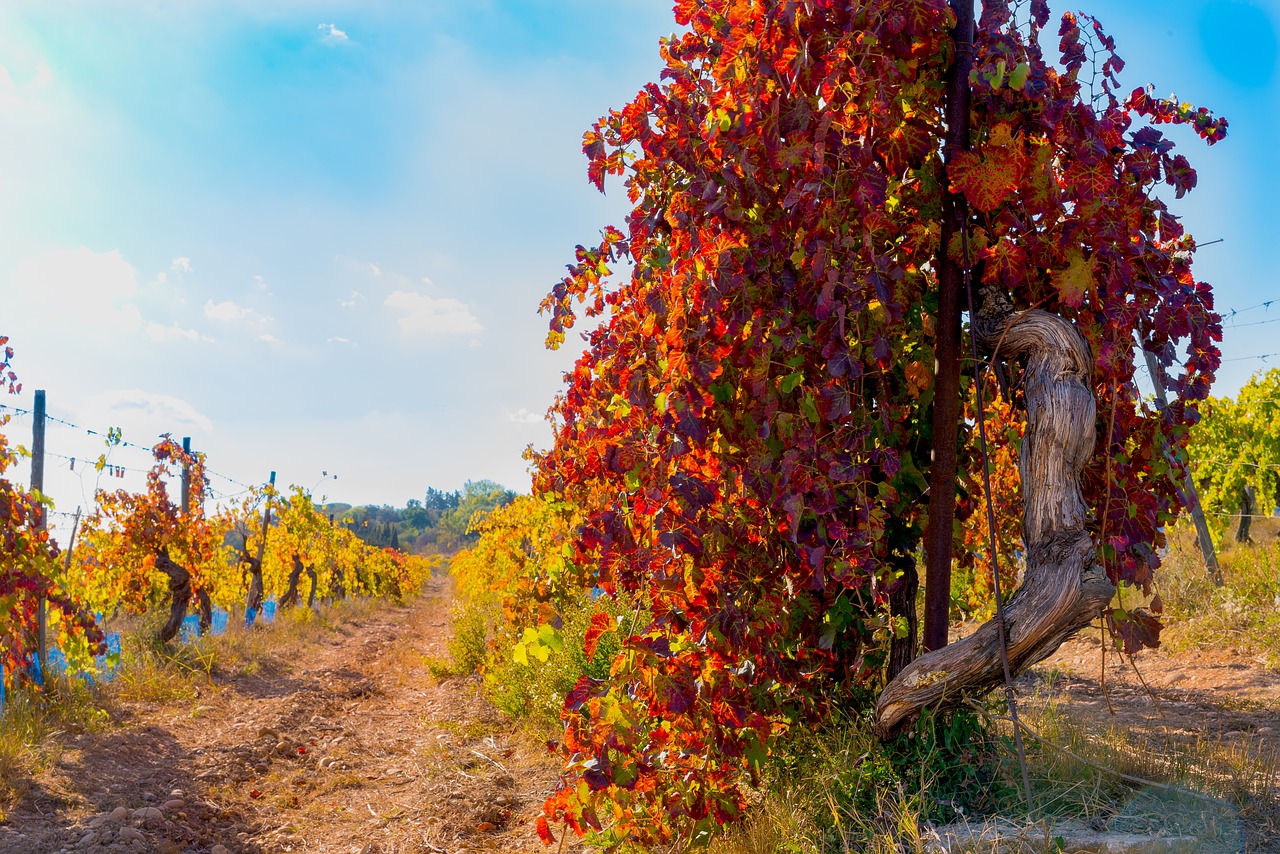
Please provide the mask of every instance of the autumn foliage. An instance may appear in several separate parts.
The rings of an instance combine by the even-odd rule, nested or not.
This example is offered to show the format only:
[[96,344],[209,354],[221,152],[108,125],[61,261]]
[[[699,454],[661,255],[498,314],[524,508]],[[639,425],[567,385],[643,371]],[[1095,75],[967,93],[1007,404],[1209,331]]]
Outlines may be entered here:
[[[605,846],[701,840],[745,809],[741,786],[760,766],[776,733],[820,713],[830,701],[861,702],[880,685],[888,639],[903,629],[887,615],[887,597],[917,554],[926,517],[939,253],[972,265],[976,284],[1000,290],[1019,308],[1039,307],[1075,322],[1096,357],[1097,444],[1084,478],[1100,560],[1112,579],[1151,589],[1161,529],[1179,511],[1176,460],[1219,363],[1220,325],[1209,288],[1190,271],[1195,246],[1159,193],[1183,197],[1197,178],[1162,126],[1184,124],[1212,145],[1227,127],[1206,110],[1119,87],[1123,63],[1097,21],[1068,13],[1060,19],[1057,66],[1040,52],[1048,5],[986,3],[974,46],[971,149],[942,162],[944,82],[954,54],[951,11],[943,0],[835,2],[828,0],[679,0],[674,9],[683,33],[662,41],[662,74],[584,135],[589,178],[598,188],[620,176],[633,207],[623,227],[606,227],[597,246],[580,246],[566,276],[543,302],[555,348],[584,313],[596,322],[554,408],[555,445],[536,459],[535,493],[574,506],[582,518],[571,544],[573,564],[594,569],[590,584],[643,603],[650,618],[625,637],[608,680],[582,679],[564,703],[564,783],[548,802],[538,831],[551,842],[556,822]],[[1143,401],[1134,377],[1134,342],[1157,354],[1175,398],[1162,414]],[[942,194],[949,188],[969,202],[967,240],[939,246]],[[991,453],[1008,457],[1019,437],[1017,386],[994,416]],[[979,452],[963,445],[960,483],[976,516]],[[987,568],[974,528],[956,527],[960,561]],[[1151,623],[1134,636],[1151,644]],[[972,364],[961,391],[972,395]]]
[[[51,614],[60,618],[58,622],[66,634],[77,639],[91,651],[98,649],[103,637],[84,608],[54,581],[60,555],[44,527],[43,518],[46,509],[40,497],[16,485],[4,476],[17,458],[5,435],[0,434],[0,613],[6,616],[0,623],[0,665],[4,671],[3,681],[13,680],[36,653],[37,611],[40,600],[44,599]],[[0,384],[11,394],[22,388],[9,364],[14,355],[6,336],[0,336],[3,355],[0,359]],[[8,416],[0,416],[0,427],[8,423]]]
[[[190,593],[208,592],[218,543],[217,530],[204,515],[205,476],[203,455],[185,452],[180,444],[166,434],[153,448],[154,463],[148,471],[145,490],[137,494],[124,489],[98,492],[96,509],[84,522],[79,569],[72,577],[79,593],[95,610],[109,612],[118,604],[132,611],[142,611],[166,595],[165,576],[157,567],[164,554],[189,574]],[[190,474],[190,509],[185,515],[170,491],[185,466]]]

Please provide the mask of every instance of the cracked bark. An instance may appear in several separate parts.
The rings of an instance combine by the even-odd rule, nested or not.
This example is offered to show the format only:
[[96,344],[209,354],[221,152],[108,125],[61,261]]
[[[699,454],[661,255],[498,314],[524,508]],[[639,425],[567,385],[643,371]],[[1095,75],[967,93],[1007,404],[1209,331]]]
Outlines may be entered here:
[[[1023,356],[1027,427],[1020,454],[1020,475],[1023,487],[1023,535],[1027,560],[1023,583],[1004,607],[1009,666],[1015,676],[1053,653],[1068,637],[1094,619],[1111,600],[1115,588],[1096,561],[1096,547],[1086,528],[1086,508],[1080,487],[1080,473],[1093,451],[1097,406],[1091,389],[1092,357],[1087,343],[1073,325],[1058,316],[1037,309],[1014,314],[1006,301],[998,295],[989,298],[975,325],[980,347],[990,354],[998,348],[1001,357]],[[981,694],[1003,683],[997,623],[992,619],[968,638],[920,656],[886,686],[877,704],[875,730],[881,738],[890,738],[928,707],[947,708],[959,705],[966,695]]]

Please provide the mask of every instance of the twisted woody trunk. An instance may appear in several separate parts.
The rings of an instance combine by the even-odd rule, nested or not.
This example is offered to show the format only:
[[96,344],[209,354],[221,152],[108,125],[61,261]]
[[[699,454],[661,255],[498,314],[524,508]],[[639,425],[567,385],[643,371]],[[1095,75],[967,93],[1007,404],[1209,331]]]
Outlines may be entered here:
[[167,550],[163,548],[157,552],[155,559],[155,568],[168,577],[171,600],[169,616],[157,635],[161,641],[167,642],[177,635],[187,612],[192,593],[189,570],[171,559]]
[[[1028,422],[1020,453],[1026,563],[1023,583],[1004,607],[1008,662],[1014,676],[1052,654],[1070,635],[1094,619],[1111,599],[1115,588],[1097,562],[1095,545],[1086,528],[1086,510],[1079,476],[1094,448],[1096,404],[1091,387],[1092,359],[1088,344],[1072,323],[1040,309],[1014,313],[1004,297],[990,294],[974,325],[980,348],[1003,358],[1022,357],[1026,363],[1023,380]],[[998,624],[993,619],[967,638],[919,657],[888,683],[876,706],[876,733],[883,738],[890,738],[927,707],[942,708],[958,706],[966,695],[981,694],[1004,682]]]

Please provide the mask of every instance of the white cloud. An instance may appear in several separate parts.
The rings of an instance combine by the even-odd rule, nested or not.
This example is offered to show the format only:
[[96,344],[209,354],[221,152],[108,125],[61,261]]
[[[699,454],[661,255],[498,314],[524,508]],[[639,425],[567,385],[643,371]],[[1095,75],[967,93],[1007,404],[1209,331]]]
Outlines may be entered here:
[[212,343],[212,338],[208,336],[202,336],[197,330],[183,328],[176,324],[165,326],[152,322],[147,325],[147,336],[155,343],[166,343],[184,340],[195,342],[203,339]]
[[21,80],[17,80],[6,66],[0,63],[0,104],[8,108],[38,105],[42,94],[54,81],[54,75],[49,65],[42,60],[38,60],[34,72]]
[[268,333],[264,333],[258,336],[258,339],[264,342],[275,345],[282,345],[283,341]]
[[337,45],[349,42],[349,37],[346,32],[338,28],[332,23],[318,25],[317,29],[323,33],[320,39],[322,43],[330,45]]
[[334,343],[342,345],[349,345],[356,348],[359,345],[345,337],[337,336],[326,338],[326,343]]
[[527,424],[541,424],[545,419],[543,415],[537,413],[531,412],[525,407],[521,407],[515,412],[506,411],[507,419],[514,423]]
[[183,273],[190,273],[192,270],[190,259],[181,256],[173,259],[171,266],[172,272]]
[[370,261],[368,265],[370,270],[374,276],[380,278],[382,275],[382,271],[380,267],[376,264]]
[[215,304],[211,299],[206,302],[203,310],[204,314],[208,319],[223,322],[232,322],[245,319],[253,312],[249,309],[241,306],[230,300]]
[[58,324],[81,333],[88,327],[108,328],[113,333],[135,331],[142,323],[141,315],[134,301],[139,297],[139,285],[135,268],[125,260],[117,250],[101,253],[82,247],[74,250],[60,250],[18,262],[15,278],[16,291],[31,312],[30,323]]
[[210,299],[206,303],[203,309],[204,315],[210,320],[226,323],[231,323],[239,321],[262,323],[267,323],[271,321],[271,317],[260,314],[252,309],[240,305],[231,300],[215,303]]
[[402,314],[398,321],[399,328],[408,333],[423,333],[429,335],[474,334],[482,332],[483,328],[465,303],[453,298],[434,298],[421,293],[396,290],[384,300],[384,305]]
[[348,299],[338,301],[340,306],[346,309],[354,308],[357,304],[365,299],[361,293],[357,291],[353,291]]
[[185,400],[176,397],[148,392],[138,389],[126,389],[94,395],[87,400],[84,409],[94,414],[97,422],[123,427],[126,439],[136,441],[133,437],[142,437],[142,443],[148,442],[150,436],[168,432],[177,432],[189,426],[207,432],[213,429],[211,420]]

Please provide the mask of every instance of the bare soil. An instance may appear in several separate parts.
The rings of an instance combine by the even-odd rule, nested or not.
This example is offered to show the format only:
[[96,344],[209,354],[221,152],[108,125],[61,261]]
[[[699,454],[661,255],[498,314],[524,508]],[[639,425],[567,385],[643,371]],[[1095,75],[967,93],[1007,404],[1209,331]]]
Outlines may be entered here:
[[434,678],[426,665],[427,656],[443,657],[449,632],[447,579],[433,579],[425,596],[406,607],[387,607],[320,633],[274,672],[215,676],[194,700],[119,705],[116,724],[104,733],[60,737],[60,758],[43,769],[0,827],[0,854],[36,854],[61,851],[244,854],[279,851],[412,852],[543,851],[533,827],[544,797],[557,783],[557,766],[538,737],[507,719],[483,699],[474,678]]
[[1064,644],[1054,656],[1034,669],[1034,674],[1078,716],[1100,722],[1118,720],[1139,734],[1185,742],[1213,739],[1262,755],[1275,754],[1280,747],[1280,673],[1266,668],[1262,659],[1245,656],[1231,649],[1202,650],[1193,654],[1171,655],[1159,649],[1141,651],[1131,660],[1107,650],[1104,673],[1103,645],[1098,629],[1088,629]]

